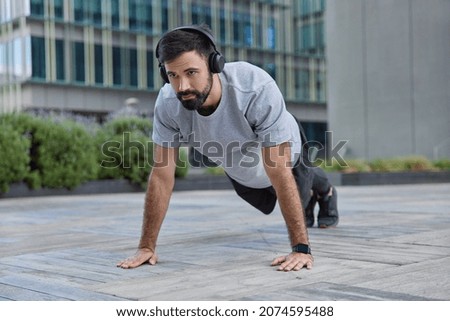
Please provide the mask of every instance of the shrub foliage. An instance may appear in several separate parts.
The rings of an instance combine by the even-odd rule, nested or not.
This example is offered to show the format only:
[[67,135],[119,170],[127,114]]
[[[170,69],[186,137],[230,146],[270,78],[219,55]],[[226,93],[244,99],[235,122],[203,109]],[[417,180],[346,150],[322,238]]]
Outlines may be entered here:
[[[119,118],[110,120],[101,126],[79,122],[62,117],[42,116],[34,116],[22,113],[0,115],[0,122],[1,127],[0,136],[0,193],[7,191],[12,183],[19,182],[26,182],[30,188],[36,189],[42,187],[71,189],[88,180],[101,179],[118,179],[123,178],[145,187],[152,165],[153,144],[151,140],[152,124],[149,120],[136,117]],[[180,178],[187,175],[188,167],[186,150],[181,149],[175,175]]]
[[[86,181],[97,179],[117,179],[124,178],[145,188],[152,166],[153,144],[151,140],[152,124],[149,120],[136,117],[129,117],[113,119],[101,125],[86,124],[59,117],[38,117],[23,113],[0,115],[0,193],[6,192],[11,184],[17,182],[25,182],[32,188],[46,187],[51,188],[73,188]],[[445,159],[432,162],[420,155],[387,159],[377,159],[372,161],[358,160],[347,160],[344,165],[334,162],[328,166],[322,166],[326,171],[360,172],[387,172],[441,170],[450,170],[450,160]],[[186,148],[180,148],[175,177],[186,177],[188,170],[188,154]]]
[[28,153],[30,146],[30,140],[26,137],[15,130],[10,124],[5,122],[4,119],[0,119],[0,129],[1,127],[0,136],[0,192],[7,192],[11,183],[23,181],[28,173],[29,171],[29,166],[30,158]]
[[92,140],[82,126],[71,121],[66,121],[58,123],[49,118],[34,117],[24,114],[10,114],[2,117],[2,122],[9,124],[15,134],[23,140],[22,155],[14,155],[5,152],[3,158],[9,158],[9,162],[15,162],[15,159],[25,160],[27,170],[24,175],[15,181],[23,180],[32,188],[46,187],[53,188],[73,188],[86,181],[96,178],[97,166]]

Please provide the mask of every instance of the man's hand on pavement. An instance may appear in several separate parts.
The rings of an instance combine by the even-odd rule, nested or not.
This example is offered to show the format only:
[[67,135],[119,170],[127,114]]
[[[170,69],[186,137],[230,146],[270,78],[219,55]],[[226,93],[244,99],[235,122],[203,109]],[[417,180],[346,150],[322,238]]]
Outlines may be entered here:
[[124,269],[134,268],[148,262],[150,265],[154,265],[157,263],[158,259],[156,252],[146,248],[140,248],[142,249],[138,249],[136,253],[132,256],[127,258],[127,259],[120,261],[117,265],[117,267],[120,267]]
[[290,254],[276,258],[272,261],[271,266],[275,266],[279,265],[278,270],[287,272],[290,271],[298,271],[305,267],[308,269],[312,268],[314,260],[311,254],[307,254],[292,252]]

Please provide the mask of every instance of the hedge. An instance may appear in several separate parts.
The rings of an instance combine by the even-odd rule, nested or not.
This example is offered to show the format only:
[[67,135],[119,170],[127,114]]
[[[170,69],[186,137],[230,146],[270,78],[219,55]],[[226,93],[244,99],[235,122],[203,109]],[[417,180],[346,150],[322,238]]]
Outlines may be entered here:
[[[59,117],[40,117],[22,113],[0,115],[0,122],[2,130],[0,134],[0,192],[6,192],[11,184],[17,182],[26,182],[30,188],[36,189],[42,187],[71,189],[89,180],[126,178],[131,182],[145,186],[152,167],[152,158],[153,144],[150,139],[153,124],[148,120],[135,117],[115,119],[99,126],[88,125]],[[183,177],[187,175],[187,155],[185,151],[180,150],[180,159],[177,163],[176,176]]]
[[18,157],[20,159],[26,157],[28,161],[27,165],[28,171],[21,179],[10,180],[10,184],[17,181],[24,181],[33,189],[42,187],[57,188],[73,188],[86,181],[96,178],[97,167],[94,146],[91,139],[82,125],[69,121],[58,123],[49,118],[32,117],[26,114],[3,115],[1,122],[13,128],[14,132],[27,142],[27,149],[22,149],[22,155],[13,155],[5,153],[1,156],[12,162]]
[[28,152],[30,145],[29,139],[19,134],[10,124],[0,121],[0,149],[1,153],[0,158],[0,192],[7,192],[11,183],[24,180],[29,170],[29,164],[30,160]]
[[341,164],[335,161],[327,162],[320,161],[319,164],[323,169],[329,172],[337,171],[346,173],[351,172],[386,172],[431,171],[442,170],[446,171],[450,170],[450,160],[446,159],[437,160],[433,162],[422,156],[414,155],[406,156],[383,159],[376,159],[369,161],[358,159],[353,159],[345,160],[345,163]]

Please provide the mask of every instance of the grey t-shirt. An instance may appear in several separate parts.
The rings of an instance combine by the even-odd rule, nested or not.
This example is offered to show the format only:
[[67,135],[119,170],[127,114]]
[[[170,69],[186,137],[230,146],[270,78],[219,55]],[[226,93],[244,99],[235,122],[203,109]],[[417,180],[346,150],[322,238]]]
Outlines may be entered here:
[[265,172],[261,154],[261,147],[273,146],[286,142],[290,142],[293,163],[299,158],[301,147],[301,140],[298,126],[293,116],[287,111],[283,97],[275,82],[265,71],[260,68],[245,62],[226,63],[224,70],[219,75],[221,81],[222,91],[221,101],[215,112],[208,116],[202,116],[196,112],[187,110],[182,106],[171,86],[167,84],[160,90],[155,107],[152,139],[156,144],[167,147],[179,147],[184,143],[191,146],[225,169],[226,173],[232,178],[243,185],[254,188],[264,188],[271,185],[270,181]]

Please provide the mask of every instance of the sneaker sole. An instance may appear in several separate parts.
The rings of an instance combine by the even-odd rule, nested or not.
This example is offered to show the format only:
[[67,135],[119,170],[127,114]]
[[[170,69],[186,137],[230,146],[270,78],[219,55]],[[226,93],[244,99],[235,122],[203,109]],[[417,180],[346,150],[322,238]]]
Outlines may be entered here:
[[334,221],[334,223],[329,225],[318,222],[318,227],[324,229],[329,228],[333,228],[337,227],[338,223],[339,223],[339,219],[337,219],[335,223]]
[[323,224],[318,226],[320,229],[334,228],[336,228],[338,224],[331,225],[327,225]]

